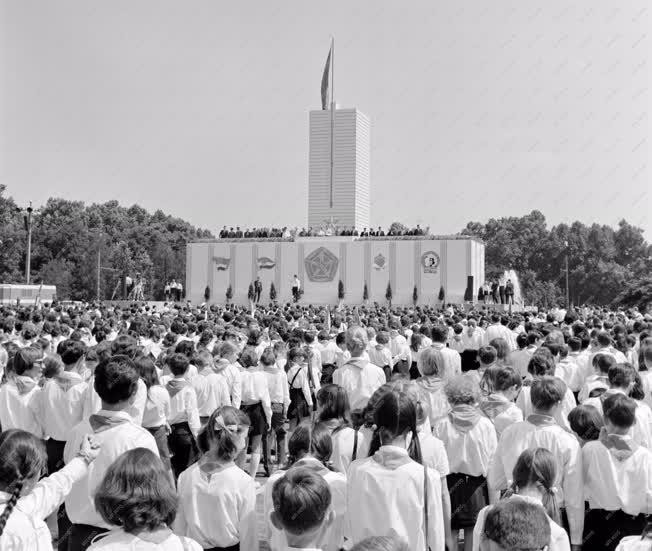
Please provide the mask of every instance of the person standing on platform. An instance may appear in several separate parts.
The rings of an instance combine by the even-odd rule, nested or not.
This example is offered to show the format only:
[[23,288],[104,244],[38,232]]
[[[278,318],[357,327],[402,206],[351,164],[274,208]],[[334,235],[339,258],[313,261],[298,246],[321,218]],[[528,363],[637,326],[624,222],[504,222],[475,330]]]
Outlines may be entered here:
[[299,279],[296,273],[293,277],[292,288],[292,293],[293,299],[295,303],[298,302],[300,296],[300,292],[301,284]]
[[506,304],[511,305],[515,304],[514,303],[514,286],[511,280],[512,279],[508,279],[506,283],[505,288]]
[[260,277],[257,277],[254,283],[254,300],[257,305],[260,301],[261,295],[263,287],[261,282]]
[[500,304],[506,304],[505,286],[505,282],[503,277],[499,277],[498,292],[499,294]]

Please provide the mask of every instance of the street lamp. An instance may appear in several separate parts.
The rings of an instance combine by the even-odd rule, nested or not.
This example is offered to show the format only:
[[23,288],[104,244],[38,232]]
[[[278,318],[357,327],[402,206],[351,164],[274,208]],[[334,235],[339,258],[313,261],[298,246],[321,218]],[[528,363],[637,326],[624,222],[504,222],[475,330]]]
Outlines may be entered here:
[[[31,248],[32,232],[33,220],[32,215],[34,211],[31,200],[28,207],[24,209],[25,213],[23,216],[25,228],[27,235],[27,245],[25,269],[25,276],[26,284],[29,285],[31,277]],[[19,208],[16,211],[22,212],[24,210]]]
[[565,279],[566,301],[566,309],[569,310],[570,308],[569,285],[569,244],[567,240],[564,241],[565,251]]

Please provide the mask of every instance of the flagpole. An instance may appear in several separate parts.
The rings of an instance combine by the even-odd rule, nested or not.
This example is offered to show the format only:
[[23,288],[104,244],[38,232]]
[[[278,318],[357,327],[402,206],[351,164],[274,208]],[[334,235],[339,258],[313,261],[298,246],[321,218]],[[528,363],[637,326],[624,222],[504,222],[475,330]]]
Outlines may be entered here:
[[333,183],[334,161],[334,112],[335,108],[334,91],[334,38],[331,36],[331,103],[330,107],[331,111],[330,124],[331,127],[330,138],[330,208],[333,209]]

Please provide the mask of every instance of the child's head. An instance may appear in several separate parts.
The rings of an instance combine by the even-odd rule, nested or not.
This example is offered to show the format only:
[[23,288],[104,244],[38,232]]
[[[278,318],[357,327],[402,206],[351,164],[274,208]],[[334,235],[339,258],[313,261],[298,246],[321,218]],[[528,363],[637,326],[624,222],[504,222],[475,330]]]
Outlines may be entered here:
[[64,369],[63,364],[60,359],[56,356],[46,356],[44,360],[44,368],[42,373],[43,377],[47,379],[55,377],[61,373]]
[[627,396],[619,393],[614,393],[606,398],[603,403],[603,411],[605,424],[608,432],[612,433],[623,434],[629,431],[636,421],[635,411],[637,406],[635,401]]
[[332,439],[327,426],[323,423],[312,424],[308,420],[297,426],[289,440],[288,445],[288,461],[290,465],[307,456],[313,457],[326,465],[330,459],[332,452]]
[[30,377],[37,380],[41,375],[44,364],[44,356],[43,351],[35,347],[27,347],[18,350],[14,356],[12,362],[13,370],[16,375]]
[[399,438],[406,441],[408,433],[412,436],[408,450],[411,458],[421,463],[421,453],[417,430],[417,405],[406,392],[395,390],[388,384],[385,389],[379,396],[374,408],[373,417],[376,427],[370,447],[369,456],[372,456],[379,447],[385,445],[390,445]]
[[219,346],[218,352],[220,358],[225,359],[232,363],[236,361],[237,357],[238,349],[232,342],[226,341]]
[[123,409],[131,403],[135,397],[138,384],[139,376],[134,363],[129,357],[122,355],[117,355],[104,360],[97,366],[94,376],[94,388],[103,403],[103,407],[106,405],[119,407],[117,409]]
[[477,404],[480,398],[480,389],[475,377],[470,374],[463,374],[455,377],[448,382],[445,387],[445,394],[451,406],[464,405],[472,405]]
[[482,367],[486,367],[495,363],[498,355],[496,348],[490,345],[481,347],[478,352],[478,358]]
[[212,413],[206,425],[198,435],[198,445],[202,453],[213,453],[216,459],[223,461],[232,461],[244,448],[250,424],[249,417],[240,410],[230,406],[223,406]]
[[168,473],[161,460],[151,451],[145,448],[135,448],[120,455],[109,467],[95,493],[94,500],[96,510],[108,524],[121,527],[125,532],[133,534],[155,530],[163,525],[171,525],[175,517],[177,508],[177,497]]
[[364,353],[368,343],[367,333],[362,327],[356,326],[352,326],[347,330],[346,337],[346,346],[352,357],[359,357]]
[[332,513],[329,513],[331,501],[331,494],[329,486],[322,476],[307,468],[297,467],[289,469],[279,480],[274,483],[272,494],[274,510],[271,514],[271,521],[276,528],[285,532],[289,545],[293,547],[312,547],[332,522]]
[[263,350],[260,359],[260,363],[265,367],[270,367],[276,365],[276,356],[272,347],[268,347]]
[[610,368],[616,365],[616,359],[610,354],[598,353],[593,357],[592,362],[592,366],[594,367],[594,371],[599,375],[603,376],[607,376]]
[[211,353],[208,350],[204,349],[197,352],[192,359],[193,365],[200,371],[205,368],[213,366],[213,358]]
[[499,393],[507,397],[510,401],[515,399],[519,392],[522,386],[522,379],[520,375],[514,368],[507,366],[500,366],[496,365],[487,368],[480,382],[480,389],[484,394]]
[[555,367],[555,362],[553,356],[547,348],[542,347],[533,354],[528,363],[527,369],[529,374],[536,378],[554,374]]
[[61,359],[67,369],[70,369],[77,366],[83,362],[88,350],[85,344],[80,341],[63,341],[69,344],[61,351]]
[[568,418],[570,427],[582,444],[588,441],[597,440],[601,429],[604,425],[603,418],[597,408],[589,405],[579,405],[569,412]]
[[608,379],[611,388],[621,389],[627,392],[631,390],[635,382],[635,372],[629,364],[615,364],[608,369]]
[[549,520],[543,506],[523,500],[508,499],[500,501],[489,510],[486,516],[484,528],[481,538],[480,551],[537,551],[547,549],[550,540],[551,532]]
[[409,547],[407,542],[397,536],[375,536],[364,539],[351,548],[351,551],[409,551]]
[[379,345],[384,346],[388,344],[389,342],[389,336],[387,332],[381,331],[376,336],[376,343]]
[[136,359],[134,363],[139,374],[148,389],[152,386],[158,385],[160,384],[157,370],[153,360],[149,357],[142,356]]
[[496,353],[496,359],[500,361],[506,360],[510,352],[510,346],[506,339],[500,338],[495,338],[488,344],[495,349]]
[[550,451],[544,448],[530,448],[521,453],[513,470],[512,487],[514,492],[519,493],[528,488],[536,489],[541,495],[543,504],[549,516],[558,523],[560,522],[559,511],[555,495],[555,482],[557,474],[557,467],[555,458]]
[[318,416],[319,421],[323,422],[333,419],[343,420],[349,423],[350,419],[350,407],[347,393],[343,388],[335,384],[328,384],[321,387],[317,394]]
[[165,360],[173,376],[178,377],[185,375],[190,363],[188,358],[185,354],[179,353],[174,353]]
[[531,401],[534,409],[543,413],[550,413],[560,406],[566,392],[566,385],[561,379],[549,376],[544,376],[532,382],[531,391]]
[[421,353],[419,359],[418,368],[423,376],[443,376],[443,371],[445,364],[443,356],[440,350],[433,348],[426,348]]
[[47,457],[43,441],[28,432],[15,429],[10,429],[0,433],[0,491],[7,492],[11,496],[6,504],[6,508],[0,516],[0,536],[12,511],[21,495],[29,494],[47,467]]
[[306,360],[306,356],[304,350],[298,347],[294,347],[289,350],[288,357],[288,363],[290,366],[303,364]]

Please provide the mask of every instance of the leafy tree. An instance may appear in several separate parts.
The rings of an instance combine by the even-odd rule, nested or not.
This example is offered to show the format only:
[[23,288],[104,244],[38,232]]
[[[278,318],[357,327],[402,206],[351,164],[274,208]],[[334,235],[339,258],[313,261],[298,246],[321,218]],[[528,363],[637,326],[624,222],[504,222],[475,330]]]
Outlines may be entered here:
[[613,302],[613,306],[637,307],[640,312],[644,314],[648,312],[652,306],[652,275],[646,275],[628,281],[624,284],[624,288],[616,297]]

